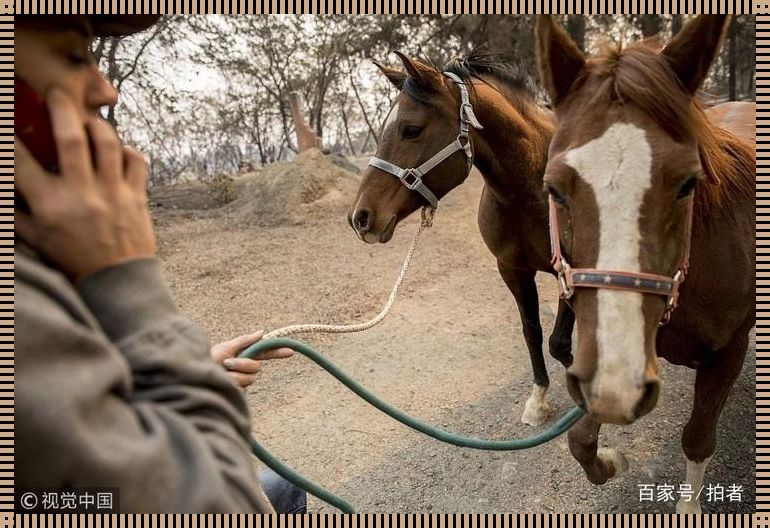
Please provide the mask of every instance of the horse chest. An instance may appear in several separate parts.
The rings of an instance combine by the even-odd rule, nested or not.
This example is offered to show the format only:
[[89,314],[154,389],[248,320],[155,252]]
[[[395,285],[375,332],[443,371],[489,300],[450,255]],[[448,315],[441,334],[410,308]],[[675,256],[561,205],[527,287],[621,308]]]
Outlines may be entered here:
[[500,260],[517,267],[551,271],[549,252],[550,250],[547,226],[546,208],[544,204],[539,210],[533,210],[523,205],[510,205],[502,204],[493,195],[486,185],[480,203],[478,218],[479,229],[485,244],[493,255]]

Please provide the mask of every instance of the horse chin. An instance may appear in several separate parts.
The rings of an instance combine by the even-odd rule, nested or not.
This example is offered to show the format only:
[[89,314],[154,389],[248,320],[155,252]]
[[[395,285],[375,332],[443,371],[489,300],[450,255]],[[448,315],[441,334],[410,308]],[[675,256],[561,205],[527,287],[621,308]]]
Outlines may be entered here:
[[378,233],[370,231],[362,234],[357,230],[355,230],[358,237],[367,244],[386,243],[390,241],[393,236],[397,222],[397,217],[393,216],[383,230]]
[[389,242],[392,238],[394,234],[397,222],[396,216],[393,216],[385,228],[381,233],[379,237],[379,243],[385,243]]
[[378,233],[373,232],[369,232],[359,235],[362,240],[368,244],[383,243],[387,243],[392,239],[397,222],[396,216],[393,216],[383,230]]
[[606,424],[617,425],[625,426],[630,425],[636,422],[637,418],[626,417],[622,416],[597,416],[592,414],[593,418],[598,422],[602,424]]

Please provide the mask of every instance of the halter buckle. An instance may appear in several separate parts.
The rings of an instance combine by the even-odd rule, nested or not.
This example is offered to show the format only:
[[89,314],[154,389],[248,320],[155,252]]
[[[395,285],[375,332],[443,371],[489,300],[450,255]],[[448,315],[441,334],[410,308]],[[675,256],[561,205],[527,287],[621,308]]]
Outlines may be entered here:
[[422,174],[419,169],[413,168],[404,169],[402,176],[400,178],[402,182],[405,186],[411,190],[416,190],[422,183]]
[[569,299],[573,296],[575,288],[569,286],[566,276],[570,270],[570,266],[564,258],[561,258],[559,262],[558,261],[557,275],[560,291],[560,297],[565,300]]
[[465,102],[460,105],[460,110],[461,122],[471,124],[470,116],[469,112],[472,112],[472,106],[470,102]]
[[659,326],[663,326],[669,323],[672,313],[678,305],[678,298],[679,294],[678,289],[678,285],[682,283],[685,278],[685,274],[682,269],[678,269],[673,276],[672,279],[675,283],[673,289],[672,294],[668,296],[666,303],[666,308],[659,324]]
[[461,103],[460,110],[460,118],[461,122],[474,128],[478,130],[484,129],[478,120],[476,116],[471,103],[469,101]]

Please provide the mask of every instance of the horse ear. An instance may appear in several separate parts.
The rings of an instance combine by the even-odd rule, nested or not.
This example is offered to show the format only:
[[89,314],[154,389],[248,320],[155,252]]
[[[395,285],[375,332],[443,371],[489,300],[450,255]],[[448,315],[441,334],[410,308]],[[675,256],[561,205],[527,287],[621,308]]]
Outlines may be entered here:
[[585,56],[563,28],[554,22],[553,18],[549,15],[542,15],[537,17],[535,28],[536,50],[537,60],[541,81],[548,92],[555,108],[562,103],[585,64]]
[[373,60],[373,63],[387,78],[398,90],[401,90],[404,82],[407,77],[406,73],[383,65]]
[[430,92],[435,92],[439,91],[441,82],[439,73],[432,68],[416,60],[411,59],[399,51],[393,51],[401,60],[410,78],[419,86],[423,89]]
[[710,67],[719,50],[729,22],[729,15],[700,15],[684,27],[665,48],[662,53],[686,89],[691,94],[695,94],[707,76]]

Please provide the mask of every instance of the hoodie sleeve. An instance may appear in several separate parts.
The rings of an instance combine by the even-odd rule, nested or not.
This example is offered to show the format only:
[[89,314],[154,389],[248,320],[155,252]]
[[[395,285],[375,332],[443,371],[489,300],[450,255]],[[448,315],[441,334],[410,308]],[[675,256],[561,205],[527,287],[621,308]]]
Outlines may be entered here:
[[16,485],[20,487],[119,487],[121,512],[269,512],[273,510],[260,490],[248,444],[250,429],[248,411],[240,391],[229,382],[222,368],[209,359],[209,340],[199,328],[181,316],[170,295],[157,259],[142,259],[111,267],[82,280],[74,287],[46,265],[17,253],[15,322],[16,430]]

